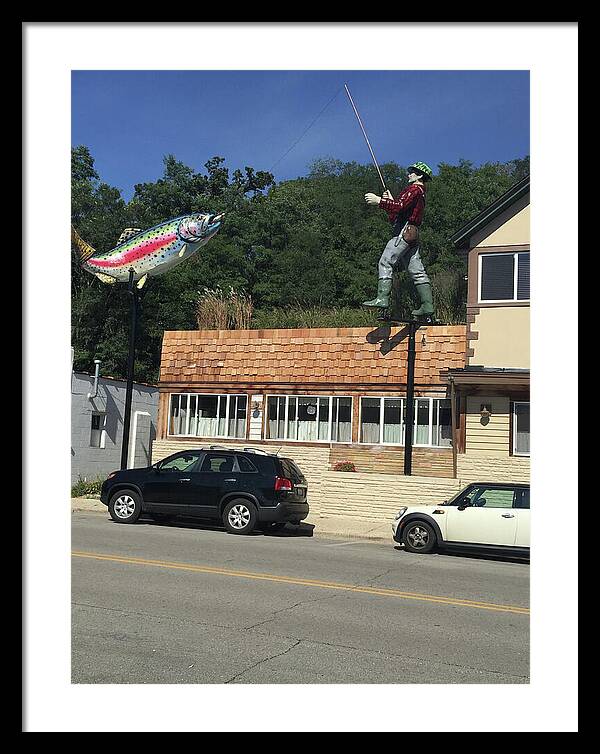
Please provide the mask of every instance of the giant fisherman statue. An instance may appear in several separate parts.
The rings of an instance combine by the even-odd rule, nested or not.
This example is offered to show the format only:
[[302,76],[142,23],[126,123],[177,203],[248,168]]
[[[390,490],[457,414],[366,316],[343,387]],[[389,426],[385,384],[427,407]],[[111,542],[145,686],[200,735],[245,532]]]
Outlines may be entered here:
[[425,184],[432,179],[432,169],[423,162],[416,162],[407,169],[409,184],[395,200],[387,189],[381,197],[372,193],[365,193],[365,201],[371,205],[377,205],[386,211],[394,229],[394,237],[388,241],[378,263],[378,288],[376,298],[362,305],[376,308],[389,309],[393,270],[400,260],[415,285],[422,305],[411,313],[414,317],[432,320],[434,311],[431,284],[423,265],[419,251],[419,231],[422,221],[425,203]]

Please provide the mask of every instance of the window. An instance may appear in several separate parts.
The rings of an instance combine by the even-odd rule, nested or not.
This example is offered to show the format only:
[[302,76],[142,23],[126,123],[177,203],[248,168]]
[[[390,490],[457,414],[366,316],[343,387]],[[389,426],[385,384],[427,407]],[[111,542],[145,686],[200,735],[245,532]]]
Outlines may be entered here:
[[331,438],[332,442],[349,443],[352,441],[352,398],[346,398],[332,397],[332,434]]
[[192,471],[196,465],[199,459],[199,453],[185,452],[165,460],[159,467],[161,472],[183,472]]
[[511,253],[481,254],[479,272],[479,301],[527,301],[530,297],[530,252],[525,252]]
[[101,448],[105,448],[105,434],[106,414],[104,413],[94,412],[96,413],[92,413],[91,420],[90,447]]
[[171,394],[171,399],[169,429],[169,435],[190,436],[203,437],[246,438],[247,395],[239,395],[175,394]]
[[515,489],[515,502],[514,507],[517,508],[530,510],[530,490],[527,488],[520,489]]
[[267,396],[267,414],[266,435],[267,439],[278,439],[317,442],[351,442],[352,418],[352,399],[329,396]]
[[[398,397],[388,398],[377,398],[363,397],[361,401],[360,435],[359,442],[367,444],[386,444],[405,445],[406,399]],[[450,400],[437,398],[416,398],[414,404],[413,446],[450,447],[452,435]]]
[[232,471],[234,466],[234,457],[230,455],[224,455],[207,453],[204,458],[201,469],[202,472],[228,473]]
[[515,494],[514,488],[502,488],[479,486],[475,486],[470,488],[462,495],[452,501],[452,506],[466,506],[492,508],[514,508]]
[[240,472],[245,473],[258,473],[258,470],[250,460],[243,456],[236,456]]
[[515,402],[513,405],[513,455],[530,456],[530,402]]

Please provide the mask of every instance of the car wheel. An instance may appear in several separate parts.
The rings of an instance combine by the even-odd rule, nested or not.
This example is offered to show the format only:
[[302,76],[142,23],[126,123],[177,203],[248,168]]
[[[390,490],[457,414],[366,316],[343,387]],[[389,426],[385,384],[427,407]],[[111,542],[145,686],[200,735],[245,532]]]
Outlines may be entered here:
[[135,523],[138,519],[141,513],[141,500],[138,494],[130,490],[123,490],[114,494],[111,498],[109,502],[108,508],[111,518],[118,523]]
[[428,553],[432,551],[436,545],[437,539],[434,529],[431,525],[420,520],[416,520],[406,525],[402,534],[402,541],[407,551],[415,553]]
[[254,528],[256,524],[257,514],[256,510],[253,504],[244,499],[234,499],[225,506],[223,513],[223,522],[225,527],[230,533],[237,534],[249,534]]
[[262,530],[266,533],[272,533],[282,531],[286,525],[286,522],[264,522],[259,525]]

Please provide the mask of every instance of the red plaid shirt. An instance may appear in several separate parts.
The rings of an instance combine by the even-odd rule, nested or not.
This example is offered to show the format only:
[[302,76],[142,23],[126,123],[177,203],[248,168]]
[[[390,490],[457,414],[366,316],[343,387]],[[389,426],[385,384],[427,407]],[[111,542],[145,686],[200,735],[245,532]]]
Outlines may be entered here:
[[379,207],[385,210],[391,222],[399,225],[408,222],[417,226],[421,226],[425,203],[425,193],[422,186],[415,184],[411,184],[401,192],[399,196],[394,200],[382,198]]

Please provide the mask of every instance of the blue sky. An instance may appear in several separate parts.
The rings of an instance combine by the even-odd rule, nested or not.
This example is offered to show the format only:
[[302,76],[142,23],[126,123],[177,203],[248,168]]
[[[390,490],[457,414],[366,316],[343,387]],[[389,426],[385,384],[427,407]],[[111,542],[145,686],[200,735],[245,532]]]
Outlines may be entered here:
[[[402,165],[422,159],[434,168],[441,162],[456,164],[461,157],[478,164],[521,158],[530,153],[529,71],[251,71],[137,71],[121,71],[72,71],[72,145],[86,145],[94,157],[96,169],[103,181],[118,188],[127,201],[133,196],[134,184],[161,178],[163,155],[170,153],[199,172],[205,172],[204,163],[215,155],[223,156],[230,171],[247,166],[273,172],[277,181],[305,176],[313,159],[332,157],[348,162],[370,163],[370,154],[342,85],[347,82],[379,163],[394,161]],[[302,135],[316,117],[316,122]]]

